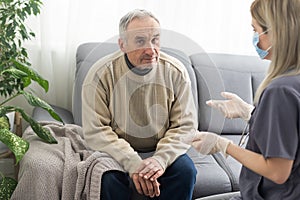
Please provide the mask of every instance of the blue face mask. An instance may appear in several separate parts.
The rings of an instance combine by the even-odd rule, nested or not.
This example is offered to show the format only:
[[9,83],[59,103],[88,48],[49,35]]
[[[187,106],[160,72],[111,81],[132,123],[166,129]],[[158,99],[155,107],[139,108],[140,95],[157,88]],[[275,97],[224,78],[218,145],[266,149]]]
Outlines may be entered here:
[[258,47],[259,39],[260,35],[261,35],[267,32],[267,31],[261,33],[260,34],[256,32],[254,32],[253,39],[253,44],[256,50],[256,51],[261,59],[264,59],[269,53],[269,49],[270,51],[271,46],[266,50],[262,50],[262,49]]

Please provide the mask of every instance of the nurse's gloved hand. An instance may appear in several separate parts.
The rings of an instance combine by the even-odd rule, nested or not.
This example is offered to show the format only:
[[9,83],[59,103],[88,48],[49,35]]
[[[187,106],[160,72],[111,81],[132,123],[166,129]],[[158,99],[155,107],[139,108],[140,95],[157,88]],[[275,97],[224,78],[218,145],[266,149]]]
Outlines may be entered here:
[[214,133],[208,132],[197,132],[194,137],[192,144],[193,147],[200,153],[204,155],[217,153],[218,152],[222,152],[225,157],[227,157],[227,155],[226,151],[229,144],[233,142],[232,141],[218,135]]
[[230,118],[241,118],[245,120],[245,121],[249,121],[250,117],[251,117],[251,113],[254,108],[254,106],[245,102],[237,95],[233,93],[227,92],[222,92],[221,95],[228,100],[210,100],[206,102],[207,105],[217,109],[221,111],[225,117]]

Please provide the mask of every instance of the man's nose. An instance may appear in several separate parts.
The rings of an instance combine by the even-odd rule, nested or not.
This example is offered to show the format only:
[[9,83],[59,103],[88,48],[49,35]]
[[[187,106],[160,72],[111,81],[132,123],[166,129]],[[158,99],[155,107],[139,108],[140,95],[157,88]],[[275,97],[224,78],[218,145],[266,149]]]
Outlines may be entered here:
[[156,49],[157,47],[155,45],[151,44],[146,47],[145,52],[146,54],[151,55],[157,54],[157,50]]

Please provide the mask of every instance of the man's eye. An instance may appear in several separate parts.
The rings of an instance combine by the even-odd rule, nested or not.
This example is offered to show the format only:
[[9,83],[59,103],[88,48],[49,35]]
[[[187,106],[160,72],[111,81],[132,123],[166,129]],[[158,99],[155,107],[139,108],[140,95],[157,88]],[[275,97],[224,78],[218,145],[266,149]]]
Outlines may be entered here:
[[143,40],[138,40],[136,41],[137,45],[141,46],[145,44],[145,41]]
[[151,42],[153,43],[151,44],[159,44],[160,41],[159,38],[153,38]]

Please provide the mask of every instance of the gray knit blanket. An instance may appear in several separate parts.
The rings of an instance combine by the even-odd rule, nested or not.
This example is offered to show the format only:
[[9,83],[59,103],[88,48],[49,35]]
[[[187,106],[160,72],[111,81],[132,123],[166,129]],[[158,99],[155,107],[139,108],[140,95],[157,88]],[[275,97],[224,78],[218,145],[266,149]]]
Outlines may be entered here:
[[124,169],[113,159],[107,154],[90,150],[87,146],[83,138],[82,127],[71,124],[62,125],[54,122],[42,122],[41,124],[50,130],[51,134],[57,139],[58,144],[48,144],[42,141],[33,131],[29,126],[25,131],[22,137],[31,143],[28,151],[20,162],[20,167],[18,177],[18,184],[11,198],[13,200],[74,200],[99,200],[101,192],[101,178],[103,173],[109,170],[117,170],[124,171]]

